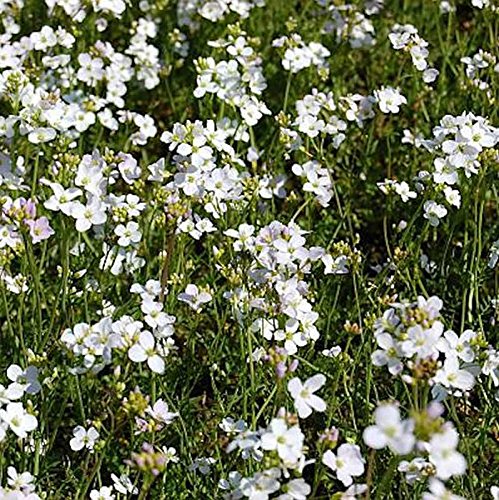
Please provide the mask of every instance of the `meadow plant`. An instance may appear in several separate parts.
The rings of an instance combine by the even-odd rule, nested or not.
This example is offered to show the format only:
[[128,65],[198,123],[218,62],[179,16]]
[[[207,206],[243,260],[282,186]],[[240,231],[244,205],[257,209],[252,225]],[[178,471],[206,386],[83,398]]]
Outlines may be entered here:
[[499,113],[499,6],[495,0],[304,0],[0,0],[0,500],[239,499],[262,500],[353,499],[499,500]]

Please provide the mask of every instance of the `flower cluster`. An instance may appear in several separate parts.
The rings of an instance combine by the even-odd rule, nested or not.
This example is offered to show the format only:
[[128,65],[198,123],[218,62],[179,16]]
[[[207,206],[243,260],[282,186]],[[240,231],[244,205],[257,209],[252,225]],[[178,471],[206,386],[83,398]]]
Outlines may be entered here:
[[316,89],[312,89],[311,93],[307,95],[302,99],[296,101],[295,105],[297,116],[290,124],[290,128],[286,127],[281,127],[281,132],[286,139],[290,142],[290,150],[297,150],[302,147],[303,141],[298,132],[311,139],[321,136],[331,136],[333,147],[338,148],[345,138],[346,123],[335,114],[336,106],[332,93],[326,93],[320,92]]
[[35,482],[35,477],[27,471],[20,473],[12,466],[7,467],[7,487],[0,486],[0,493],[2,497],[8,500],[19,500],[23,499],[32,500],[41,500],[41,498],[35,491],[36,487]]
[[497,58],[492,53],[480,50],[472,56],[461,57],[461,61],[465,66],[465,73],[470,84],[480,90],[485,91],[490,101],[492,101],[493,97],[490,88],[490,81],[493,77],[494,73],[499,73],[499,63],[497,63]]
[[238,471],[233,471],[229,474],[228,479],[222,479],[219,484],[220,489],[230,492],[225,494],[223,498],[255,498],[257,494],[268,496],[281,490],[285,493],[296,492],[296,499],[305,499],[311,491],[310,486],[301,478],[285,482],[290,470],[294,470],[299,475],[307,464],[304,447],[304,436],[297,422],[293,422],[293,417],[282,410],[279,415],[271,421],[268,427],[257,432],[251,432],[246,430],[244,422],[238,423],[231,421],[225,423],[224,428],[237,436],[227,447],[227,453],[238,448],[242,450],[242,456],[246,458],[256,457],[260,463],[264,456],[269,456],[273,466],[248,477],[243,477]]
[[315,0],[304,2],[273,0],[0,0],[0,360],[0,500],[207,498],[268,500],[421,498],[427,500],[499,497],[496,407],[499,400],[498,188],[499,163],[497,9],[492,0],[426,2],[422,10],[408,2]]
[[117,321],[113,321],[111,316],[106,316],[94,324],[80,323],[62,333],[61,340],[70,351],[78,358],[82,357],[82,365],[74,369],[75,373],[82,373],[88,370],[98,372],[113,361],[113,351],[127,351],[129,359],[137,363],[146,362],[152,371],[158,373],[163,373],[165,368],[165,359],[174,347],[174,341],[172,337],[176,318],[164,312],[162,303],[156,300],[161,293],[161,286],[158,281],[150,280],[145,285],[135,284],[131,287],[131,292],[139,295],[141,299],[142,322],[127,315],[121,316]]
[[13,251],[17,251],[20,247],[24,247],[24,241],[23,237],[28,237],[32,244],[37,244],[49,238],[54,234],[54,230],[50,226],[49,220],[45,216],[37,217],[37,203],[31,199],[26,199],[22,197],[14,199],[6,197],[2,200],[0,216],[0,232],[2,236],[0,243],[0,248],[8,247]]
[[327,59],[331,54],[329,50],[320,43],[314,42],[306,43],[299,34],[294,33],[289,36],[284,36],[274,40],[272,43],[273,46],[283,51],[282,65],[284,69],[292,73],[297,73],[306,68],[313,66],[322,71],[327,71],[328,68]]
[[[245,140],[245,130],[229,120],[216,123],[211,120],[204,125],[201,121],[174,124],[172,132],[163,132],[160,140],[169,145],[169,149],[177,153],[172,157],[179,170],[174,176],[173,180],[166,185],[167,206],[165,211],[172,212],[171,217],[175,216],[175,206],[179,200],[186,197],[194,202],[201,203],[205,213],[218,220],[228,209],[229,204],[241,200],[244,188],[244,171],[240,172],[237,167],[244,167],[244,162],[237,157],[233,147],[228,143],[229,139]],[[191,232],[199,238],[199,233],[214,231],[210,220],[196,219],[192,211],[185,210],[176,217],[179,229],[185,232]],[[161,165],[154,166],[155,174],[149,178],[153,181],[162,180]]]
[[465,473],[467,466],[465,458],[457,449],[459,441],[458,433],[451,422],[445,422],[441,417],[444,408],[438,403],[433,403],[422,411],[407,419],[402,419],[398,406],[392,403],[385,403],[378,406],[375,412],[375,424],[364,429],[363,438],[368,447],[379,450],[387,447],[396,455],[408,455],[415,449],[418,456],[410,461],[401,461],[398,467],[399,471],[404,473],[406,481],[410,484],[425,480],[429,477],[442,481],[446,481],[453,476],[460,476]]
[[[465,330],[460,336],[451,330],[445,330],[441,315],[442,302],[438,297],[434,296],[427,299],[419,296],[417,302],[409,303],[396,303],[375,321],[375,340],[380,348],[372,353],[372,363],[377,366],[386,366],[392,375],[401,375],[407,383],[416,384],[426,381],[431,385],[434,396],[439,399],[450,393],[457,395],[468,392],[473,388],[476,382],[476,376],[481,372],[488,375],[487,365],[490,361],[490,355],[484,355],[483,349],[486,345],[480,335],[471,330]],[[476,362],[480,359],[485,360],[482,368]]]
[[[319,317],[307,297],[310,289],[303,277],[311,272],[313,262],[322,261],[326,274],[344,273],[347,259],[345,255],[339,255],[335,259],[321,247],[307,248],[303,230],[293,223],[286,225],[274,220],[270,225],[263,228],[256,234],[254,226],[242,225],[238,228],[225,231],[226,235],[234,239],[233,246],[236,252],[246,251],[251,255],[252,261],[247,272],[250,280],[246,289],[241,287],[228,296],[234,303],[241,314],[247,308],[262,312],[263,316],[255,320],[252,325],[253,332],[261,334],[265,339],[284,343],[284,348],[288,354],[295,354],[299,348],[317,340],[320,335],[315,323]],[[276,296],[275,302],[265,299],[270,296]]]
[[409,52],[414,67],[419,71],[423,72],[422,78],[425,83],[431,83],[435,81],[439,73],[435,68],[429,67],[427,60],[429,55],[428,44],[424,39],[419,36],[418,31],[413,25],[409,24],[402,25],[396,24],[389,35],[390,42],[395,50],[403,50]]
[[224,102],[239,109],[243,120],[249,126],[255,126],[263,115],[270,115],[270,111],[263,101],[259,98],[267,85],[261,68],[262,60],[248,41],[246,33],[233,28],[234,34],[229,35],[227,39],[218,40],[209,43],[210,46],[223,49],[231,59],[215,62],[214,58],[198,59],[195,64],[198,73],[197,82],[197,87],[194,92],[194,97],[201,98],[206,94],[214,94]]
[[264,6],[264,0],[212,0],[208,1],[196,0],[182,0],[178,2],[177,8],[180,26],[188,26],[191,30],[195,30],[199,28],[199,23],[196,19],[196,15],[215,23],[224,18],[231,13],[235,13],[241,18],[247,18],[253,8]]
[[474,175],[483,175],[487,164],[495,161],[496,155],[494,148],[499,141],[499,129],[490,125],[485,118],[469,113],[464,113],[459,116],[446,115],[441,120],[439,126],[433,128],[433,139],[414,138],[407,130],[403,142],[414,144],[418,148],[424,148],[435,155],[432,170],[421,170],[413,181],[414,189],[405,181],[400,182],[388,180],[379,185],[385,193],[396,192],[405,202],[409,198],[416,198],[419,193],[428,192],[430,198],[424,204],[424,216],[432,226],[439,226],[441,219],[446,217],[449,211],[447,207],[461,207],[461,194],[458,187]]
[[370,16],[378,13],[383,5],[383,0],[377,0],[364,3],[367,3],[364,13],[355,5],[346,3],[342,5],[336,5],[331,2],[324,2],[327,4],[332,3],[328,7],[328,18],[323,29],[324,33],[330,33],[335,34],[337,42],[347,39],[350,45],[354,49],[364,49],[372,47],[376,44],[375,31],[373,23]]
[[20,366],[13,364],[7,370],[7,378],[10,380],[7,386],[0,384],[0,443],[8,438],[11,432],[19,438],[24,439],[33,431],[38,427],[38,421],[35,415],[33,415],[33,409],[30,400],[26,406],[23,402],[19,401],[26,394],[36,394],[41,391],[41,386],[38,380],[38,369],[33,366],[28,366],[24,371]]
[[295,163],[292,168],[293,173],[307,181],[303,185],[303,191],[313,193],[316,199],[322,206],[327,207],[333,195],[332,182],[329,171],[320,165],[317,161],[312,160],[301,165]]

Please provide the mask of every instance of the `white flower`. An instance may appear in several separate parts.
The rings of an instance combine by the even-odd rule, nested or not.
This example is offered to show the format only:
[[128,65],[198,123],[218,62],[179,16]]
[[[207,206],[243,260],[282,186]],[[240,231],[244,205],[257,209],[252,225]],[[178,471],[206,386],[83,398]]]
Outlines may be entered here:
[[403,104],[407,104],[406,98],[401,94],[399,90],[391,87],[383,87],[379,90],[374,90],[374,96],[378,103],[380,110],[384,113],[398,113],[401,105]]
[[418,324],[408,328],[406,334],[407,339],[400,344],[406,356],[413,356],[415,353],[418,358],[427,358],[437,354],[437,344],[443,332],[443,324],[439,321],[435,321],[430,328],[424,328]]
[[429,486],[430,492],[423,493],[422,500],[465,500],[465,498],[457,495],[452,494],[445,486],[442,482],[435,478],[431,478],[429,482]]
[[114,500],[116,497],[113,493],[112,487],[104,486],[97,490],[95,489],[90,492],[90,499],[93,500]]
[[446,199],[447,203],[458,208],[461,206],[461,196],[458,190],[456,189],[452,189],[451,187],[447,186],[444,189],[444,195]]
[[7,370],[7,376],[11,381],[24,386],[25,393],[32,394],[37,394],[41,390],[41,386],[38,380],[38,376],[39,372],[37,368],[33,366],[28,366],[24,371],[20,366],[13,364]]
[[337,358],[342,351],[342,348],[339,346],[334,346],[331,348],[325,349],[320,353],[326,357],[331,358]]
[[446,425],[444,431],[433,435],[429,443],[429,460],[436,468],[436,476],[445,481],[454,476],[459,476],[464,474],[466,470],[466,461],[462,454],[457,451],[457,447],[459,439],[458,433],[452,425]]
[[375,366],[382,366],[387,365],[389,371],[392,375],[396,375],[402,371],[403,367],[401,360],[404,354],[399,342],[395,340],[389,333],[382,333],[375,336],[376,342],[381,349],[374,351],[371,356],[372,361]]
[[96,151],[91,155],[84,155],[79,165],[75,179],[75,184],[83,188],[87,192],[97,198],[103,194],[103,185],[104,181],[103,172],[104,164],[102,159]]
[[119,153],[118,155],[121,161],[118,164],[118,169],[123,179],[126,183],[131,185],[134,181],[134,180],[139,178],[141,174],[141,170],[136,159],[129,154]]
[[37,418],[26,411],[22,403],[8,403],[6,408],[0,410],[0,421],[4,421],[13,432],[20,438],[25,438],[27,434],[37,428],[38,423]]
[[433,179],[435,183],[440,184],[454,185],[458,182],[459,178],[457,169],[452,165],[450,163],[447,158],[441,158],[439,157],[434,160],[433,164],[435,169],[433,173]]
[[128,225],[119,224],[115,229],[115,234],[119,237],[118,241],[118,245],[122,247],[126,247],[131,244],[135,244],[141,241],[142,234],[136,221],[131,221],[126,224]]
[[104,64],[101,58],[93,58],[87,53],[82,53],[78,56],[78,60],[80,67],[77,73],[77,78],[82,81],[92,86],[96,86],[99,81],[101,80],[104,75],[104,71],[103,68]]
[[430,83],[434,82],[437,78],[439,74],[439,71],[434,68],[426,68],[423,73],[423,81],[426,83]]
[[81,190],[77,188],[64,189],[60,184],[42,180],[41,182],[50,186],[54,194],[43,204],[48,209],[54,211],[60,211],[66,215],[71,215],[72,204],[71,202],[82,194]]
[[406,203],[409,199],[413,199],[417,197],[417,193],[415,191],[411,191],[411,190],[407,182],[403,181],[399,183],[395,183],[394,187],[395,191],[400,197],[402,201],[402,202]]
[[284,330],[276,330],[274,334],[274,339],[280,341],[285,340],[284,347],[288,355],[294,355],[298,351],[298,347],[302,347],[307,344],[307,340],[303,332],[298,330],[300,325],[298,321],[294,319],[289,319],[286,323]]
[[368,489],[367,485],[365,484],[352,484],[346,491],[341,494],[340,500],[357,500],[358,496],[363,495]]
[[241,498],[241,494],[239,490],[239,487],[241,483],[242,475],[237,471],[231,471],[228,475],[228,479],[223,479],[225,478],[220,479],[218,485],[220,489],[225,490],[232,490],[230,495],[224,495],[224,498],[235,499]]
[[424,207],[424,217],[429,220],[430,224],[435,227],[439,225],[441,219],[447,215],[447,209],[443,205],[439,204],[432,200],[425,202]]
[[7,470],[8,478],[8,484],[12,489],[17,491],[21,491],[26,495],[34,491],[34,478],[29,472],[17,473],[15,467],[9,466]]
[[289,428],[283,418],[274,418],[271,422],[268,430],[262,436],[262,448],[265,450],[276,450],[280,458],[284,461],[290,463],[296,463],[302,455],[302,449],[304,436],[299,427],[296,425]]
[[326,254],[321,257],[321,260],[324,265],[324,274],[335,274],[339,275],[348,273],[348,257],[344,255],[340,255],[334,258],[333,258],[331,254]]
[[154,336],[148,331],[141,331],[140,333],[138,342],[131,346],[128,352],[128,357],[135,362],[143,362],[147,360],[148,365],[153,372],[161,374],[164,372],[165,367],[165,363],[163,359],[157,351],[155,344]]
[[280,486],[280,482],[277,480],[280,478],[281,472],[278,468],[271,468],[273,469],[266,470],[262,472],[258,472],[252,477],[242,479],[240,485],[240,490],[244,496],[249,498],[251,500],[267,500],[271,494],[279,490]]
[[162,424],[169,425],[179,414],[175,412],[169,412],[169,408],[167,403],[161,399],[158,399],[152,407],[150,405],[145,411],[156,421]]
[[6,387],[0,384],[0,406],[3,404],[7,404],[14,400],[20,399],[24,394],[25,386],[15,382],[10,384]]
[[[233,229],[229,229],[224,232],[224,234],[232,238],[234,238],[237,240],[233,243],[233,247],[235,251],[240,251],[244,249],[252,250],[254,242],[253,235],[255,231],[255,227],[251,225],[245,224],[241,224],[237,230]],[[498,247],[499,249],[499,242]]]
[[409,453],[412,449],[415,443],[415,439],[413,432],[414,423],[411,419],[402,421],[398,407],[393,404],[381,404],[375,411],[375,419],[376,425],[369,426],[364,430],[363,437],[364,441],[369,448],[380,449],[388,446],[394,453],[404,455]]
[[57,38],[55,33],[52,27],[48,26],[43,26],[39,32],[35,32],[31,33],[30,38],[31,41],[35,50],[40,51],[44,51],[57,45]]
[[138,488],[134,486],[132,482],[129,477],[125,474],[123,474],[118,477],[114,474],[110,474],[114,484],[113,485],[116,490],[120,493],[124,495],[130,494],[134,495],[138,494]]
[[167,447],[165,446],[161,448],[162,453],[163,453],[166,460],[166,463],[170,463],[170,462],[174,463],[178,463],[179,459],[177,455],[177,450],[173,447]]
[[84,448],[86,448],[91,451],[93,450],[95,444],[99,437],[99,433],[95,427],[91,427],[87,430],[82,426],[76,426],[73,431],[73,437],[70,441],[70,446],[73,451],[78,451]]
[[281,494],[276,500],[305,500],[311,492],[311,487],[301,478],[297,478],[290,481],[281,488],[285,493]]
[[353,482],[352,477],[356,477],[362,475],[364,471],[364,460],[360,452],[360,448],[356,445],[348,444],[343,444],[338,448],[336,456],[332,450],[327,450],[322,457],[322,462],[334,471],[335,471],[338,478],[345,486],[350,486]]
[[490,5],[490,0],[471,0],[471,4],[475,7],[476,7],[480,9],[484,9],[482,8],[487,7]]
[[90,126],[94,124],[96,119],[95,114],[91,112],[80,111],[75,114],[75,127],[79,132],[83,132],[89,128]]
[[212,300],[212,296],[209,292],[205,291],[201,291],[197,286],[193,284],[188,284],[184,293],[179,294],[178,299],[181,301],[185,302],[193,309],[197,312],[201,311],[201,306],[206,303],[210,302]]
[[317,374],[309,379],[303,384],[297,376],[289,381],[287,386],[290,393],[294,400],[294,404],[300,418],[306,418],[311,415],[313,410],[321,412],[325,411],[326,407],[324,400],[313,394],[323,386],[326,380],[325,376],[321,374]]
[[214,458],[210,457],[200,457],[195,459],[191,465],[189,466],[189,470],[193,471],[198,470],[204,475],[208,474],[210,471],[211,467],[216,461]]
[[76,229],[80,232],[86,232],[94,225],[100,225],[106,223],[107,217],[105,207],[101,201],[96,197],[93,197],[85,206],[79,202],[74,202],[71,211],[71,216],[76,219]]
[[451,330],[449,330],[444,333],[444,337],[440,339],[437,346],[439,350],[447,355],[455,355],[464,362],[469,363],[473,361],[475,357],[473,349],[470,342],[476,337],[476,333],[471,330],[465,330],[459,338],[456,333]]
[[453,353],[449,353],[444,363],[443,367],[439,369],[433,379],[436,382],[447,388],[455,388],[464,391],[468,391],[472,389],[475,383],[475,379],[473,375],[466,370],[460,369],[457,355]]
[[31,143],[36,144],[44,143],[53,140],[56,136],[56,132],[53,128],[47,127],[40,127],[35,129],[28,134],[28,139]]
[[410,461],[401,461],[397,469],[401,472],[405,474],[405,479],[408,484],[412,484],[416,482],[425,478],[426,471],[428,470],[429,463],[424,459],[420,457],[417,457]]
[[143,301],[141,305],[141,309],[145,316],[145,322],[152,328],[156,329],[155,333],[157,336],[159,332],[156,330],[161,330],[163,336],[173,333],[173,329],[172,325],[175,321],[175,317],[166,314],[163,310],[163,304],[154,300],[149,296],[143,294]]

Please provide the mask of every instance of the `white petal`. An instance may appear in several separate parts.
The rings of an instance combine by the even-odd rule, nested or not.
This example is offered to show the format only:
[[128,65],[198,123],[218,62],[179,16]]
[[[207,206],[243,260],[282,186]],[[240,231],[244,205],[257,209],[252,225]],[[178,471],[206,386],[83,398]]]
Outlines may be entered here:
[[144,349],[139,344],[135,344],[129,349],[128,354],[129,359],[135,362],[142,362],[146,360],[147,359],[147,355]]
[[293,398],[295,398],[301,391],[303,386],[299,378],[295,377],[290,380],[289,381],[287,385],[288,390]]
[[148,365],[153,372],[161,374],[164,373],[165,365],[165,363],[163,359],[158,355],[154,355],[148,358]]
[[310,378],[305,382],[305,387],[309,389],[310,392],[314,392],[321,388],[325,383],[326,381],[326,377],[322,374],[317,374]]
[[472,389],[475,383],[475,379],[473,375],[465,370],[458,370],[456,378],[453,384],[456,387],[463,390],[468,391]]
[[299,399],[296,399],[294,404],[300,418],[304,419],[309,417],[312,413],[312,409],[310,407],[302,398],[297,398]]
[[324,454],[322,458],[322,463],[324,464],[333,470],[333,471],[336,470],[336,457],[334,453],[330,450],[327,450]]
[[395,405],[391,404],[385,404],[378,407],[375,412],[375,420],[378,425],[380,424],[384,427],[396,425],[400,422],[400,414],[398,409]]
[[70,441],[70,446],[73,451],[78,451],[82,449],[83,447],[83,441],[80,440],[76,438],[72,438]]
[[309,405],[315,410],[319,412],[321,412],[325,411],[327,406],[324,400],[318,396],[312,395],[307,399],[308,406]]
[[151,332],[147,331],[143,331],[140,335],[140,339],[139,341],[141,346],[145,349],[151,349],[153,348],[155,343],[154,338],[154,337]]
[[376,426],[369,426],[364,430],[363,434],[363,438],[366,445],[371,448],[376,449],[381,449],[385,447],[387,443],[386,437],[381,431],[381,429]]

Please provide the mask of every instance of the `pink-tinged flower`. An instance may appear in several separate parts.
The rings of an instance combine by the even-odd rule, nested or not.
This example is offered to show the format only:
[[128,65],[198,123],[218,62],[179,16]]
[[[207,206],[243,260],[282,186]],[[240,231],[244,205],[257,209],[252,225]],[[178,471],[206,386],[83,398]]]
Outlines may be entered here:
[[32,200],[31,199],[25,200],[21,197],[21,204],[20,209],[21,207],[25,215],[26,219],[34,219],[36,216],[36,203]]
[[50,227],[48,219],[45,217],[41,217],[35,220],[26,220],[26,223],[30,229],[30,235],[34,244],[38,243],[49,238],[54,234],[54,230]]

